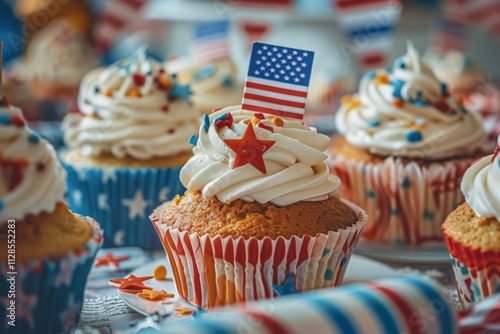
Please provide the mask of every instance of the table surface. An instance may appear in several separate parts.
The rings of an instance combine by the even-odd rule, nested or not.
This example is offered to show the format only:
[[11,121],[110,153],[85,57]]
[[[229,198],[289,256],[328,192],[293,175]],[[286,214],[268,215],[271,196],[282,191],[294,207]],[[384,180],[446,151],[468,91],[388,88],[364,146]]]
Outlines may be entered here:
[[[84,301],[79,324],[75,330],[75,334],[114,333],[112,334],[133,333],[140,327],[147,324],[149,319],[128,307],[119,297],[116,289],[107,283],[110,278],[124,277],[134,270],[129,268],[124,270],[118,269],[114,271],[103,272],[98,270],[92,270],[88,278],[85,294]],[[433,278],[439,281],[448,288],[450,295],[455,298],[457,310],[461,307],[456,292],[454,277],[451,264],[437,265],[418,265],[412,264],[410,267],[400,263],[392,263],[384,262],[397,270],[397,274],[404,275],[409,274],[422,275]],[[144,264],[156,259],[166,257],[163,250],[151,252],[144,252]]]

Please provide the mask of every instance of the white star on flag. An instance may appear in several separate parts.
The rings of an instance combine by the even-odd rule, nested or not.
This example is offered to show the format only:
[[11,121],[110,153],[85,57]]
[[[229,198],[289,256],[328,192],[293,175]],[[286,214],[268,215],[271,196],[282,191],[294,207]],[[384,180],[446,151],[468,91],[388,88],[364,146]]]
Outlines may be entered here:
[[143,195],[141,190],[137,190],[133,199],[124,199],[122,200],[122,204],[128,208],[129,212],[129,219],[135,219],[136,217],[145,218],[146,216],[146,212],[145,214],[146,207],[150,205],[152,201],[146,200],[144,200]]
[[98,197],[97,202],[98,200],[98,208],[102,210],[108,210],[109,208],[107,201],[107,194],[103,193],[101,194],[99,194]]

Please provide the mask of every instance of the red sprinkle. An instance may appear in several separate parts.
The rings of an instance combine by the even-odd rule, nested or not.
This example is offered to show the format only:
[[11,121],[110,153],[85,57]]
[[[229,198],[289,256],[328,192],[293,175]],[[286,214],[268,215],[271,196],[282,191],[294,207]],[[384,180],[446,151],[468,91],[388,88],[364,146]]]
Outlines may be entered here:
[[45,169],[45,164],[41,162],[40,162],[36,164],[36,170],[40,172],[44,171]]
[[12,115],[11,118],[12,123],[16,126],[19,127],[23,127],[25,124],[24,120],[20,117],[17,115]]
[[168,132],[169,134],[173,134],[175,131],[175,129],[171,128],[173,129],[169,129]]
[[448,103],[445,101],[440,100],[434,104],[435,109],[436,108],[443,113],[447,114],[451,112],[451,109]]
[[217,108],[213,110],[212,109],[212,113],[214,113],[222,109],[223,108]]
[[258,127],[262,128],[271,132],[273,132],[273,128],[262,123],[260,123],[259,122]]
[[137,73],[135,74],[133,74],[133,79],[136,85],[141,86],[143,86],[145,83],[146,79],[145,75]]
[[255,117],[262,120],[266,118],[265,117],[262,113],[255,113],[254,116]]
[[215,126],[221,127],[226,126],[231,127],[233,123],[233,119],[232,114],[228,113],[227,112],[227,116],[225,120],[220,120],[215,123],[217,125]]
[[164,112],[168,112],[169,110],[169,106],[167,105],[163,105],[162,108],[163,113]]

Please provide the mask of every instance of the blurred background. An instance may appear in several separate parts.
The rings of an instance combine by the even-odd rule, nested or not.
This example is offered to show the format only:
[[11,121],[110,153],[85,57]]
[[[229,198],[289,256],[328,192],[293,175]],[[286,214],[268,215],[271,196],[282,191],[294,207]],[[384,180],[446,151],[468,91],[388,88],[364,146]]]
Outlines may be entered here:
[[[316,51],[316,55],[308,101],[308,119],[325,132],[332,131],[330,122],[316,122],[326,115],[332,115],[337,107],[340,96],[356,90],[359,76],[368,70],[389,66],[395,58],[405,54],[407,40],[411,41],[433,66],[443,70],[443,76],[467,74],[461,82],[467,82],[465,94],[484,92],[485,87],[498,87],[500,83],[500,67],[497,62],[500,51],[500,1],[492,0],[230,0],[0,0],[0,39],[3,43],[3,76],[4,90],[12,103],[22,107],[27,118],[33,121],[58,121],[66,112],[77,111],[76,97],[79,82],[84,74],[94,67],[108,64],[128,56],[145,44],[154,56],[169,60],[172,69],[190,61],[194,27],[201,22],[226,20],[230,22],[229,42],[231,58],[238,68],[239,79],[244,80],[248,65],[250,45],[254,40]],[[34,123],[35,127],[43,127],[50,123]]]

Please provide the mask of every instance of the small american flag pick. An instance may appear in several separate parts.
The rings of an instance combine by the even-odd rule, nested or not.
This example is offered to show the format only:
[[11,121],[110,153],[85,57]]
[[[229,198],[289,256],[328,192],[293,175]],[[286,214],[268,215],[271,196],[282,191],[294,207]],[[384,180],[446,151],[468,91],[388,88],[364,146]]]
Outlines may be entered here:
[[277,116],[302,120],[304,115],[307,95],[315,52],[255,42],[254,41],[252,50],[249,69],[245,85],[242,105],[242,109],[262,113],[272,114]]
[[195,32],[193,50],[195,61],[200,65],[206,64],[229,58],[229,45],[228,41],[230,28],[229,21],[226,20],[222,21],[206,22],[197,24],[195,28]]

